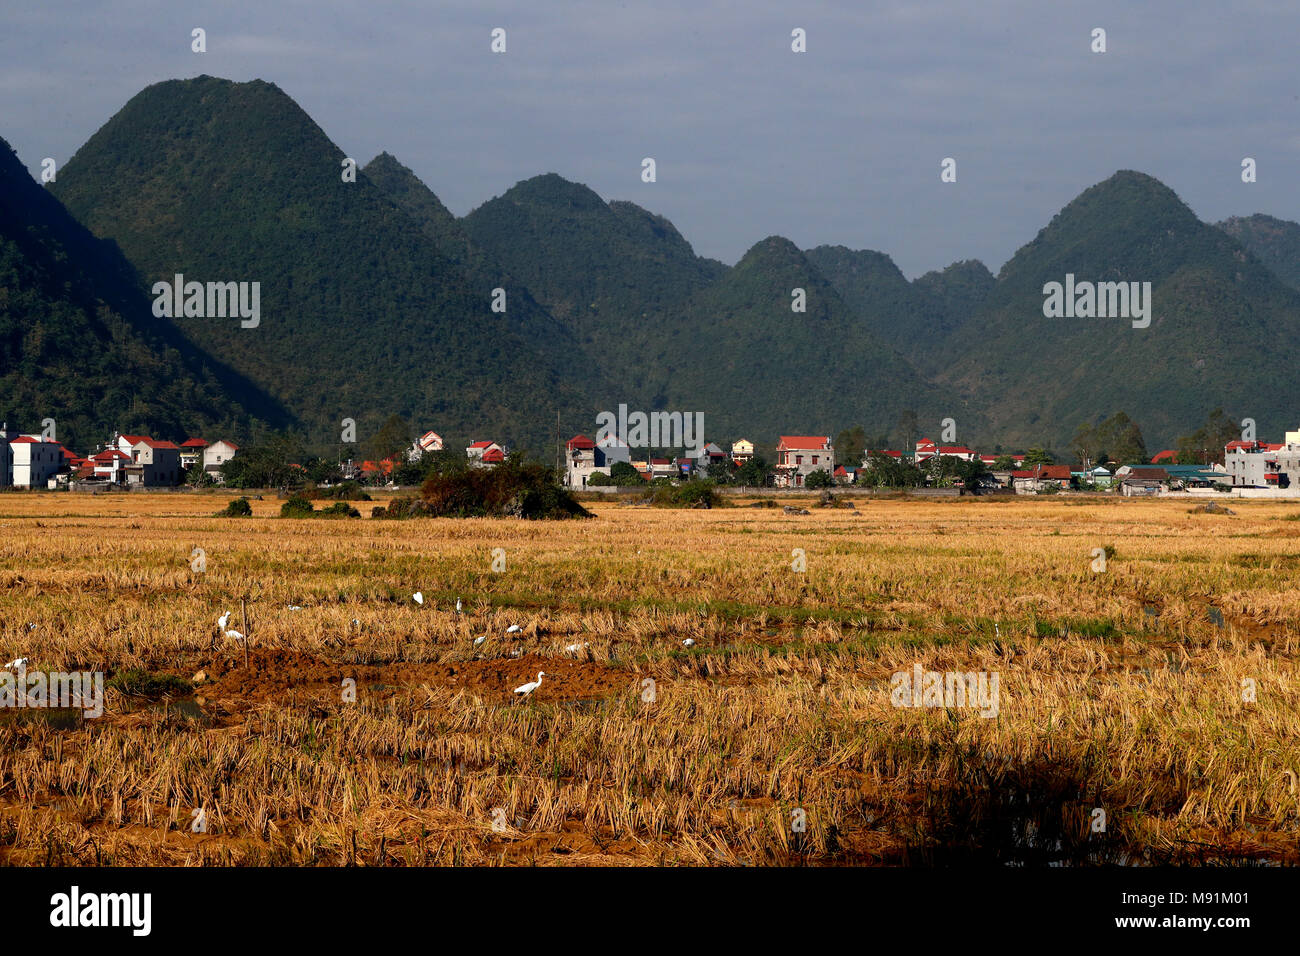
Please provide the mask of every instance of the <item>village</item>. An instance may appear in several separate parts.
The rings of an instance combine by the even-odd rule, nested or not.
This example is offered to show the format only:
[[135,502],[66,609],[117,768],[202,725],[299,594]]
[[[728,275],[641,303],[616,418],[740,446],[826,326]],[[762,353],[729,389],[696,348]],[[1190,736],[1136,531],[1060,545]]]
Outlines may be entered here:
[[[1146,461],[1070,465],[1057,463],[1037,448],[1025,453],[982,453],[962,445],[940,445],[923,436],[911,450],[873,449],[852,462],[841,462],[830,436],[779,436],[771,465],[755,452],[755,442],[738,438],[725,450],[715,442],[704,442],[698,451],[675,456],[645,453],[643,458],[615,434],[595,440],[581,433],[566,441],[560,482],[571,491],[615,490],[639,484],[707,480],[723,485],[792,490],[854,486],[880,489],[907,488],[919,494],[1047,494],[1076,491],[1141,496],[1230,492],[1242,497],[1300,497],[1300,431],[1287,431],[1282,442],[1232,441],[1223,448],[1221,460],[1207,464],[1178,464],[1175,450],[1162,450]],[[41,433],[23,433],[0,425],[0,488],[70,490],[169,488],[199,484],[224,485],[224,466],[238,455],[241,447],[229,440],[188,437],[179,443],[137,434],[114,434],[109,442],[83,457]],[[401,456],[338,463],[332,478],[379,486],[393,486],[405,466],[418,465],[426,455],[446,452],[438,433],[426,430]],[[476,439],[464,449],[468,467],[493,468],[505,462],[510,452],[503,443]]]

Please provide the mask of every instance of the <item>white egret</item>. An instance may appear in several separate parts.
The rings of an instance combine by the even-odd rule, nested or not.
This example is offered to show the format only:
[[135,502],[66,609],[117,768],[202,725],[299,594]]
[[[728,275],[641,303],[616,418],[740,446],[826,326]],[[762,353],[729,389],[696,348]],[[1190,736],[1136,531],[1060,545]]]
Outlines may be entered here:
[[485,634],[475,639],[473,643],[474,647],[478,647],[482,645],[486,640],[488,635]]
[[297,611],[302,610],[302,606],[292,605],[288,605],[288,609],[292,611]]
[[225,631],[225,636],[227,639],[244,640],[244,635],[234,629]]
[[536,681],[527,683],[515,688],[514,693],[526,697],[540,687],[545,672],[539,672]]
[[519,633],[522,631],[522,627],[516,624],[509,627],[506,632],[508,634]]
[[462,609],[462,604],[460,598],[457,598],[455,609],[456,613],[461,613]]
[[413,598],[418,605],[423,605],[424,599],[422,592],[416,592],[413,596]]
[[694,646],[696,642],[694,639],[688,638],[682,642],[684,646],[688,648]]
[[231,611],[227,611],[218,618],[218,627],[224,631],[227,627]]
[[14,660],[5,665],[5,669],[21,668],[25,667],[29,659],[22,657]]

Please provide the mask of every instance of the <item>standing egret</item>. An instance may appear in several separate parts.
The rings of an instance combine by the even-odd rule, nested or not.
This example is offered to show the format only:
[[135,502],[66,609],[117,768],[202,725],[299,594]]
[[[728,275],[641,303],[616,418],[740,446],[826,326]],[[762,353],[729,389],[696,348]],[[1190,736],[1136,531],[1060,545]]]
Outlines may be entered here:
[[222,631],[226,630],[230,616],[231,611],[226,611],[218,620],[218,626]]
[[461,613],[462,609],[462,604],[460,598],[458,597],[456,602],[455,609],[456,613]]
[[424,599],[422,592],[416,592],[413,596],[414,601],[419,605],[423,605]]
[[480,646],[486,641],[487,637],[486,634],[476,638],[473,642],[473,644],[476,648]]
[[540,687],[545,672],[539,672],[536,681],[524,684],[514,689],[514,693],[526,697]]

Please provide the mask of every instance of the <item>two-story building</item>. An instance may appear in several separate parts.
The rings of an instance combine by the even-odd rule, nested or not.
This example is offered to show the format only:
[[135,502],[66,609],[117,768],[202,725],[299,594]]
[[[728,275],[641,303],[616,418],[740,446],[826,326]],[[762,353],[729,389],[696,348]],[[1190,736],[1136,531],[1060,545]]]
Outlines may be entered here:
[[808,475],[816,471],[825,471],[828,476],[833,474],[836,466],[834,449],[831,439],[826,436],[786,436],[782,435],[777,448],[777,461],[774,482],[777,487],[804,487]]
[[15,487],[43,489],[49,487],[49,482],[63,467],[62,446],[57,442],[46,440],[40,435],[20,435],[9,441],[11,485]]
[[183,476],[180,463],[180,451],[177,445],[169,441],[142,438],[131,448],[130,461],[125,467],[126,484],[147,487],[170,487],[180,484]]
[[224,483],[224,478],[220,470],[221,466],[235,456],[238,451],[238,446],[227,440],[222,439],[212,443],[203,450],[203,471],[219,483]]
[[742,438],[732,443],[731,450],[731,454],[732,460],[737,467],[741,466],[752,459],[754,455],[754,446],[752,442]]
[[208,442],[200,438],[190,437],[180,445],[180,464],[183,471],[187,472],[202,462],[204,450],[208,447]]

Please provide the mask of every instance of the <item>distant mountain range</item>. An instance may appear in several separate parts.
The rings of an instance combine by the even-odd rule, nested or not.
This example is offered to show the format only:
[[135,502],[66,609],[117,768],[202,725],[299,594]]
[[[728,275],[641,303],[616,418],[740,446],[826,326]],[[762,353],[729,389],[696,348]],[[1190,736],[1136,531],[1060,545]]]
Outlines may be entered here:
[[[59,405],[88,432],[117,426],[181,436],[216,423],[239,432],[296,426],[320,448],[336,447],[341,419],[354,418],[361,436],[394,413],[455,443],[488,437],[553,456],[555,437],[594,431],[596,413],[619,406],[704,412],[710,439],[773,442],[779,433],[830,433],[861,424],[870,436],[903,443],[914,415],[920,431],[938,435],[942,418],[956,419],[959,442],[984,448],[1041,445],[1064,451],[1075,429],[1125,410],[1141,425],[1149,447],[1164,447],[1201,425],[1214,407],[1255,420],[1262,435],[1296,427],[1300,316],[1300,225],[1259,215],[1207,226],[1161,182],[1126,170],[1084,191],[994,275],[978,260],[959,262],[909,282],[885,253],[827,245],[805,250],[776,235],[756,243],[734,267],[698,256],[671,222],[630,202],[610,201],[551,172],[525,180],[459,219],[399,160],[383,152],[345,182],[344,153],[274,84],[202,77],[152,85],[133,98],[66,163],[47,192],[34,183],[6,148],[0,171],[23,202],[0,200],[4,282],[0,289],[0,407],[24,425]],[[231,318],[154,318],[148,289],[178,273],[200,282],[260,282],[262,322],[247,330]],[[1149,328],[1135,328],[1124,318],[1045,318],[1043,286],[1071,275],[1082,282],[1150,282],[1153,307]],[[95,326],[97,302],[115,317],[107,333]]]

